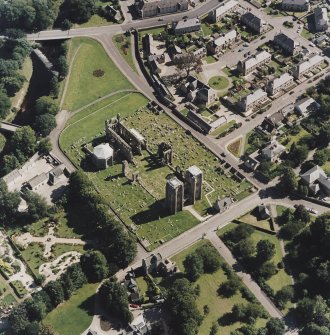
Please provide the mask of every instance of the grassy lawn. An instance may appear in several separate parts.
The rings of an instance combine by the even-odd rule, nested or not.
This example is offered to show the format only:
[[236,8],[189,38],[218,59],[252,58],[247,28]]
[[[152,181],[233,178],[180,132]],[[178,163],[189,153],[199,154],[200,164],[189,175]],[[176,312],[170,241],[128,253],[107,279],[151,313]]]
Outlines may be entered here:
[[56,259],[63,254],[72,251],[76,251],[82,254],[84,253],[84,246],[80,245],[61,244],[55,244],[54,246],[53,244],[52,250],[51,250],[54,257],[54,259]]
[[237,122],[234,120],[232,120],[227,123],[219,127],[214,131],[211,133],[211,137],[212,136],[216,137],[220,135],[226,131],[233,125]]
[[[200,294],[196,301],[199,310],[203,315],[203,306],[208,305],[210,311],[209,314],[205,315],[199,330],[199,335],[209,335],[210,329],[213,323],[217,321],[223,314],[230,312],[234,304],[247,303],[247,301],[242,297],[240,292],[229,298],[225,298],[218,295],[217,291],[220,285],[228,279],[226,275],[222,269],[219,269],[218,271],[212,274],[204,274],[196,281],[196,285],[200,285]],[[176,262],[181,271],[184,271],[183,262],[187,255],[191,254],[199,247],[210,242],[202,240],[173,257],[172,260]],[[220,331],[221,335],[229,335],[234,330],[242,326],[242,324],[238,322],[227,326],[221,326]],[[266,320],[262,319],[258,319],[256,323],[257,328],[265,325]],[[218,252],[215,249],[214,252]]]
[[314,35],[306,29],[304,28],[303,27],[301,34],[301,36],[308,40],[310,40]]
[[40,220],[33,223],[27,227],[30,234],[34,236],[40,237],[45,236],[48,232],[49,229],[46,222],[49,220],[46,218],[44,218]]
[[207,63],[207,64],[211,64],[216,62],[217,60],[211,55],[210,55],[205,58]]
[[270,230],[270,219],[262,220],[258,220],[258,218],[254,215],[252,213],[248,213],[239,218],[240,222],[244,222],[253,226],[255,226]]
[[[276,265],[282,261],[283,257],[281,249],[280,243],[276,235],[273,235],[256,230],[255,229],[251,236],[252,240],[256,243],[263,239],[266,239],[273,243],[274,243],[276,252],[274,256],[271,260]],[[290,276],[286,273],[284,269],[278,269],[278,272],[267,281],[265,282],[276,292],[285,286],[292,284]],[[232,223],[222,229],[217,232],[218,236],[221,237],[225,234],[225,232],[230,230],[236,227],[236,224]]]
[[277,216],[281,216],[282,214],[288,207],[286,207],[281,205],[277,205],[276,208]]
[[7,307],[11,305],[17,304],[16,303],[17,301],[15,296],[11,293],[5,295],[0,298],[0,306]]
[[213,33],[212,28],[212,26],[210,24],[202,23],[201,28],[204,36],[208,36],[212,34]]
[[144,35],[149,34],[153,34],[151,35],[156,36],[165,31],[165,27],[163,26],[161,27],[154,28],[150,29],[147,29],[139,31],[139,39],[141,40]]
[[42,244],[38,243],[32,243],[27,246],[25,250],[21,251],[21,253],[25,261],[29,266],[35,275],[39,275],[39,271],[38,270],[41,264],[42,264],[48,260],[43,257],[44,250],[44,246]]
[[122,56],[134,71],[137,72],[136,69],[135,64],[133,60],[131,45],[131,35],[127,36],[125,34],[121,34],[113,37],[113,42],[116,46]]
[[[72,48],[76,50],[79,46],[79,49],[73,64],[71,75],[69,79],[68,89],[63,106],[64,109],[73,111],[105,95],[118,90],[132,88],[131,84],[128,81],[117,68],[108,56],[100,43],[92,39],[86,38],[77,38],[72,41]],[[98,77],[93,74],[95,70],[100,70],[105,71],[103,75]]]
[[211,78],[210,79],[208,83],[213,89],[217,90],[221,90],[226,89],[229,85],[229,81],[226,77],[220,76],[215,76]]
[[94,284],[87,284],[75,292],[75,293],[70,299],[63,303],[47,315],[45,319],[43,320],[44,324],[49,325],[58,333],[62,335],[79,335],[86,329],[87,329],[91,322],[93,317],[94,303],[94,296],[99,283]]
[[240,155],[242,142],[242,138],[240,138],[236,140],[228,145],[228,147],[227,147],[230,152],[237,157],[241,156]]
[[295,135],[291,135],[289,132],[283,135],[284,136],[280,138],[280,142],[288,149],[290,148],[293,143],[298,143],[300,139],[308,135],[310,134],[304,129],[304,128],[300,127],[300,131],[296,134]]
[[[60,138],[60,144],[63,149],[67,150],[69,146],[82,139],[82,138],[90,140],[94,138],[104,131],[104,122],[120,113],[123,118],[133,113],[137,109],[143,106],[147,103],[147,99],[142,95],[138,93],[121,93],[118,95],[113,96],[110,98],[106,99],[90,108],[82,111],[74,116],[67,127],[64,130]],[[125,108],[122,107],[124,103]]]

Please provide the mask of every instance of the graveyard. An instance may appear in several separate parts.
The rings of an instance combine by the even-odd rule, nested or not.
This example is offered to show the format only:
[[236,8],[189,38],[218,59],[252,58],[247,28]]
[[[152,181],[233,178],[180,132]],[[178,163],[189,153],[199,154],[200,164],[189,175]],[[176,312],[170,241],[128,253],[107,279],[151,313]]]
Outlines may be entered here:
[[[96,170],[83,151],[83,146],[93,149],[96,144],[106,142],[104,134],[104,121],[119,114],[121,110],[114,104],[106,107],[74,122],[75,127],[69,126],[62,134],[61,142],[68,155],[75,164],[83,168],[93,182],[96,188],[108,202],[112,209],[131,231],[135,233],[144,246],[150,250],[188,230],[200,222],[200,215],[214,214],[213,206],[218,198],[230,197],[238,201],[252,192],[250,183],[241,179],[231,167],[222,162],[164,113],[155,112],[146,107],[138,107],[134,110],[132,106],[121,115],[123,123],[129,128],[133,128],[143,136],[148,144],[148,150],[142,150],[140,155],[134,155],[134,161],[126,165],[126,171],[123,175],[122,157],[115,158],[114,164],[103,170]],[[203,198],[195,203],[191,211],[185,210],[170,216],[165,204],[165,185],[168,178],[183,172],[192,165],[198,166],[204,174],[203,193]],[[171,165],[161,164],[156,158],[158,145],[162,142],[170,144],[173,151],[173,160]],[[134,174],[138,176],[138,182],[134,181],[129,177]],[[84,134],[89,136],[82,136],[82,129],[86,129]],[[89,127],[92,123],[96,127]],[[93,123],[88,119],[93,118]]]

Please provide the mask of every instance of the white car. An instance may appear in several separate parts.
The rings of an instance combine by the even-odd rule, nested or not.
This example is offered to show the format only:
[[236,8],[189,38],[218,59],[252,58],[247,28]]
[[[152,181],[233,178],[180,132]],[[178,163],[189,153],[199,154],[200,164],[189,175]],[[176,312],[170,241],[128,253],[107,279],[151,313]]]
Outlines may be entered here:
[[313,214],[318,214],[318,211],[312,208],[306,208],[307,211]]

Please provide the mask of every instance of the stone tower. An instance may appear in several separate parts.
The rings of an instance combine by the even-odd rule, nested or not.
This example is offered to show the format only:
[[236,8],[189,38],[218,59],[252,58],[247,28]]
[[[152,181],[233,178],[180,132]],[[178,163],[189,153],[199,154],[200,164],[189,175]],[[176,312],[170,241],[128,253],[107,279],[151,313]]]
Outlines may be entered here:
[[184,185],[178,178],[174,177],[166,181],[166,205],[170,213],[170,214],[174,214],[180,211],[182,211],[183,207],[184,197]]
[[202,190],[203,174],[201,170],[196,166],[195,165],[190,167],[186,170],[185,179],[186,196],[187,204],[190,204],[188,205],[194,204],[196,200],[200,200],[202,196]]

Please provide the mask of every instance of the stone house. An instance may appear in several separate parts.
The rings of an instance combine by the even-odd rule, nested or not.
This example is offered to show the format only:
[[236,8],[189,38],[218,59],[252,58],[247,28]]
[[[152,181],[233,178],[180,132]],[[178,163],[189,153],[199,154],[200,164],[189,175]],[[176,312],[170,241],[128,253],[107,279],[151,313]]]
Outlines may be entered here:
[[246,116],[252,113],[254,109],[260,106],[266,102],[268,98],[266,92],[259,88],[255,91],[254,92],[243,97],[237,102],[238,107],[243,113]]
[[150,1],[144,0],[135,0],[134,5],[135,10],[139,17],[143,19],[144,18],[154,17],[160,15],[164,15],[188,10],[188,0],[148,0]]
[[328,20],[329,22],[327,10],[325,7],[316,7],[313,14],[315,29],[317,31],[326,31],[328,28]]
[[266,91],[271,95],[275,95],[281,91],[285,90],[292,86],[294,82],[294,78],[290,74],[286,72],[287,73],[283,73],[280,77],[272,79],[273,80],[268,81],[266,88]]
[[284,11],[301,12],[305,11],[309,11],[310,7],[309,0],[282,0],[282,2],[281,6]]
[[316,69],[324,62],[324,58],[321,56],[316,54],[307,60],[301,62],[296,66],[292,69],[292,74],[295,78],[299,80],[303,78],[303,76]]
[[174,32],[175,35],[180,35],[193,32],[199,31],[201,26],[200,20],[197,18],[193,18],[191,19],[187,19],[181,20],[177,22],[173,22],[172,24],[172,28]]
[[286,148],[274,139],[261,151],[262,157],[272,162],[276,162],[281,155],[285,152]]
[[219,21],[224,17],[229,14],[234,12],[238,10],[239,7],[239,3],[235,0],[230,0],[220,4],[217,8],[209,13],[209,17],[210,21],[214,23]]
[[301,180],[310,190],[313,194],[314,195],[318,194],[321,190],[326,196],[330,196],[330,180],[322,168],[317,165],[312,168],[303,174],[301,176]]
[[264,32],[267,28],[267,26],[266,22],[257,16],[250,12],[247,12],[241,16],[240,20],[242,24],[246,26],[253,31],[258,34],[260,34]]
[[291,55],[295,55],[299,50],[299,42],[289,37],[283,33],[277,33],[274,38],[273,43],[281,48],[286,54]]
[[268,63],[271,61],[271,54],[266,51],[261,51],[251,56],[242,61],[239,61],[237,65],[237,69],[245,76],[253,72],[256,68]]
[[210,54],[219,54],[222,50],[226,49],[231,46],[236,42],[239,40],[239,36],[236,31],[237,30],[230,30],[229,32],[222,34],[218,37],[208,43],[206,47]]
[[202,82],[194,77],[192,76],[188,76],[185,83],[181,85],[180,89],[185,95],[188,101],[193,101],[207,105],[211,104],[212,103],[217,99],[217,95],[215,91],[207,85]]

